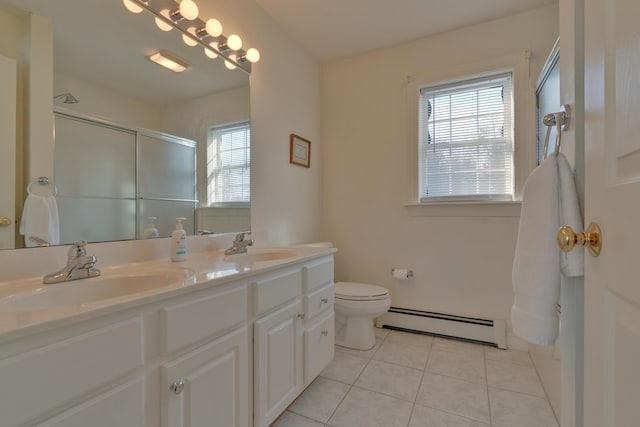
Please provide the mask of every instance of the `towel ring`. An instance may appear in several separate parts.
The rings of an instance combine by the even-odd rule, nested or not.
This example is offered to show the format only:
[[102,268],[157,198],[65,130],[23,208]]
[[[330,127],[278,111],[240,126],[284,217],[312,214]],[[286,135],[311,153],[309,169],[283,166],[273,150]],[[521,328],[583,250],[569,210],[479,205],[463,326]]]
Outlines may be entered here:
[[551,128],[556,125],[556,143],[554,151],[556,155],[560,152],[560,148],[562,140],[562,132],[568,130],[570,123],[570,105],[563,105],[560,110],[561,111],[547,114],[543,118],[543,124],[548,127],[543,148],[543,160],[547,158],[547,154],[549,143]]
[[[49,178],[45,176],[42,176],[37,178],[37,180],[31,182],[27,187],[27,193],[31,195],[32,194],[32,185],[36,184],[36,183],[40,185],[41,186],[46,186],[50,185],[50,183]],[[58,192],[58,188],[54,183],[53,186],[53,192],[52,196],[56,196]]]

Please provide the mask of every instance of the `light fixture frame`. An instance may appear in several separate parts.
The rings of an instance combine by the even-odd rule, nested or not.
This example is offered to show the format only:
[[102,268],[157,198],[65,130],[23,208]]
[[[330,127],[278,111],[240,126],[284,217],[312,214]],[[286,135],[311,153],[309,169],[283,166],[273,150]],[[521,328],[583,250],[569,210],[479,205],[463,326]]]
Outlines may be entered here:
[[[172,11],[176,9],[176,2],[172,0],[155,0],[151,1],[143,0],[130,0],[134,3],[147,10],[157,18],[170,25],[187,37],[195,41],[204,48],[210,49],[219,55],[223,59],[232,63],[250,75],[252,68],[252,63],[246,60],[246,52],[243,48],[237,51],[231,50],[223,50],[214,48],[209,44],[214,41],[221,45],[226,45],[227,38],[222,33],[219,37],[214,37],[205,32],[196,31],[196,36],[187,29],[194,26],[198,29],[202,28],[206,26],[206,22],[199,17],[193,20],[181,19],[174,21],[166,17],[159,12],[164,9]],[[240,60],[234,60],[229,57],[234,54],[236,58],[244,58]]]

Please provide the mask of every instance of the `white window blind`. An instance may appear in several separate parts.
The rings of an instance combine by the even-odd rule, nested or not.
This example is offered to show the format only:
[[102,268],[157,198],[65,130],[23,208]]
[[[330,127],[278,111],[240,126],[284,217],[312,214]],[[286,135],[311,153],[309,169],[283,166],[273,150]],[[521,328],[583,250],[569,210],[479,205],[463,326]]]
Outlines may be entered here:
[[419,139],[420,201],[449,200],[483,200],[488,199],[511,200],[513,196],[513,94],[512,72],[420,88],[419,112],[420,134]]
[[208,205],[235,204],[250,203],[250,127],[248,123],[212,128],[207,148],[207,181]]

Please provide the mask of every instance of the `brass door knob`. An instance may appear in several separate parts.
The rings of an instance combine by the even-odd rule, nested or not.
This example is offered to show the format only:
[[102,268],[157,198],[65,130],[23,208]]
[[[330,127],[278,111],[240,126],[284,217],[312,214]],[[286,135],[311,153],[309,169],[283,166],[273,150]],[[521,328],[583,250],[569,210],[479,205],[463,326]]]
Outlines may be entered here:
[[558,231],[557,238],[559,248],[565,252],[570,252],[576,245],[585,246],[592,256],[596,257],[600,254],[602,242],[601,235],[601,231],[598,225],[592,222],[584,233],[575,233],[571,227],[565,226],[561,227]]
[[11,225],[11,223],[12,223],[10,218],[2,216],[0,216],[0,227],[7,227]]

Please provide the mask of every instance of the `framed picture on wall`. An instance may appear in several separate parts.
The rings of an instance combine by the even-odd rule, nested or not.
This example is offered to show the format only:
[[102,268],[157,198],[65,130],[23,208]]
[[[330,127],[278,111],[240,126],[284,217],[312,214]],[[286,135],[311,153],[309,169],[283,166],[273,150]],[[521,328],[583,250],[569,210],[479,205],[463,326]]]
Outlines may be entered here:
[[310,141],[295,134],[290,134],[290,163],[301,166],[309,168],[310,166],[310,155],[311,141]]

